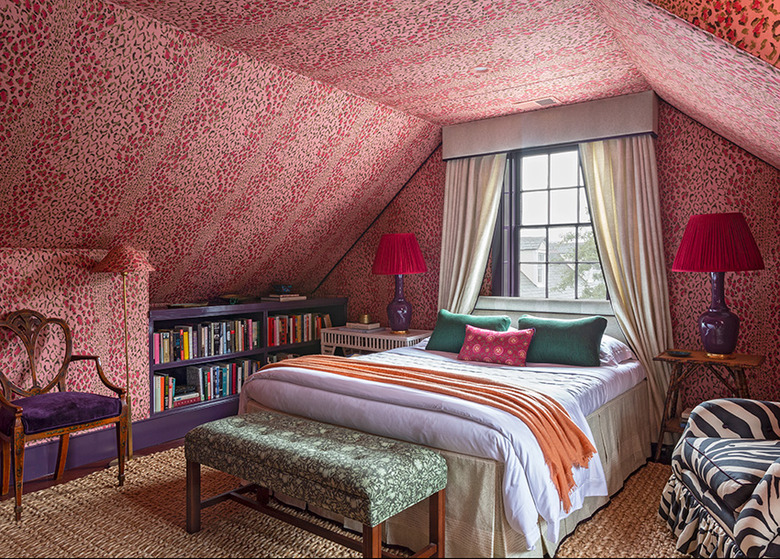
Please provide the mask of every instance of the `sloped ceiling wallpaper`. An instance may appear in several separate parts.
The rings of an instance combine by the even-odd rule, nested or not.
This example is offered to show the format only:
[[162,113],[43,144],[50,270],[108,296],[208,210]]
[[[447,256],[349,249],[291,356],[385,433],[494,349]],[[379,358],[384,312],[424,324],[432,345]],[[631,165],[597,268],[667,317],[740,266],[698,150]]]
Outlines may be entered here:
[[550,98],[554,104],[569,104],[653,88],[679,110],[779,168],[780,104],[780,18],[775,2],[763,0],[469,0],[392,0],[381,2],[307,0],[246,1],[242,0],[173,0],[165,3],[146,0],[118,0],[122,5],[242,52],[438,124],[451,124],[541,108],[532,101]]
[[150,276],[151,302],[198,301],[229,293],[262,294],[274,280],[294,280],[302,291],[311,290],[440,142],[440,127],[216,45],[189,33],[103,2],[51,2],[3,3],[0,30],[7,44],[0,72],[3,107],[0,149],[2,184],[0,191],[0,246],[58,248],[109,247],[124,241],[148,251],[157,271]]
[[602,2],[604,17],[620,41],[630,53],[631,58],[659,96],[686,114],[767,162],[780,169],[780,70],[739,49],[711,34],[684,23],[674,16],[649,3],[632,0],[612,0]]
[[119,0],[120,4],[244,53],[439,124],[446,124],[481,119],[523,110],[514,104],[554,95],[560,103],[571,103],[645,90],[649,88],[599,15],[594,2],[578,0],[533,1],[507,0],[395,0],[368,2],[362,0],[326,1],[277,0],[258,2],[239,0],[176,0],[161,2],[146,0]]

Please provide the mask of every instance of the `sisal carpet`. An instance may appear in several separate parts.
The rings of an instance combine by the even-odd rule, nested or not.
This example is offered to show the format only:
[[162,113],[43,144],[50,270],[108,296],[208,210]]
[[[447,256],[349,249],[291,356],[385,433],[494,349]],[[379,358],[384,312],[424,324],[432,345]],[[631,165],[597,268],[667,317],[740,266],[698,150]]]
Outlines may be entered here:
[[[286,524],[233,502],[225,502],[202,511],[202,530],[194,535],[185,532],[185,464],[183,446],[148,456],[137,456],[128,463],[126,483],[121,489],[116,484],[116,466],[73,481],[24,495],[22,522],[13,522],[13,498],[0,503],[0,556],[7,557],[360,557],[359,553]],[[669,471],[668,466],[651,463],[627,480],[626,486],[611,503],[564,541],[556,557],[676,557],[670,533],[656,516],[658,497]],[[202,471],[202,493],[207,496],[233,489],[237,479],[203,466]],[[314,518],[317,522],[333,527],[332,523]]]
[[556,554],[556,558],[591,557],[595,558],[620,557],[659,558],[688,557],[677,552],[671,530],[658,514],[661,493],[671,473],[670,466],[649,461],[645,466],[627,479],[621,491],[613,497],[609,504],[587,521],[579,525],[575,530],[560,546]]

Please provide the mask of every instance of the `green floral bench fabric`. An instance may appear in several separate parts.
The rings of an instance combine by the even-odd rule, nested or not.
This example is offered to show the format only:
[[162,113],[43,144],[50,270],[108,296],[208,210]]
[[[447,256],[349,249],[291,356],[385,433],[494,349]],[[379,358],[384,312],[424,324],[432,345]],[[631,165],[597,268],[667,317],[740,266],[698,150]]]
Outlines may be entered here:
[[257,412],[213,421],[192,429],[185,437],[185,453],[187,460],[205,465],[340,514],[369,526],[374,526],[445,488],[447,481],[447,467],[444,458],[434,451],[424,447],[311,420],[270,412]]

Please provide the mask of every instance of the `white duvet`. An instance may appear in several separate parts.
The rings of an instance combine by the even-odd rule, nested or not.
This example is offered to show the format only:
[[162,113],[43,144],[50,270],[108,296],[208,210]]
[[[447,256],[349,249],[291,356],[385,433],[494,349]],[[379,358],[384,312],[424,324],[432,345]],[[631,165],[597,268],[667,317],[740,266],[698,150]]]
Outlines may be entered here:
[[[538,521],[539,515],[547,521],[549,540],[558,541],[559,521],[566,516],[537,441],[525,424],[511,414],[486,406],[448,396],[294,367],[278,367],[252,375],[245,383],[240,394],[239,413],[243,413],[249,398],[269,408],[428,446],[504,462],[503,498],[506,516],[510,526],[524,535],[530,550],[540,536]],[[487,376],[535,389],[556,399],[593,443],[593,438],[585,417],[606,402],[636,385],[645,377],[639,362],[632,361],[618,365],[587,368],[555,365],[536,365],[519,368],[459,361],[453,353],[426,351],[423,343],[416,346],[356,357],[363,360]],[[588,468],[574,468],[576,486],[571,493],[572,511],[580,508],[585,497],[607,495],[606,479],[598,456],[591,460]]]

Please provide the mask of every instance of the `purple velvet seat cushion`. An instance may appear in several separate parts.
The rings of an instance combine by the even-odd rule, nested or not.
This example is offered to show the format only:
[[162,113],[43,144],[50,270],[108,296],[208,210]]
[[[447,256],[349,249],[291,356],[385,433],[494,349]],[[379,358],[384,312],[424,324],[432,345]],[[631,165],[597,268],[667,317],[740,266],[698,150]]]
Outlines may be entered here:
[[[49,392],[28,397],[16,399],[12,403],[23,408],[22,419],[25,434],[34,434],[53,429],[72,426],[97,420],[118,416],[121,409],[121,399],[91,393],[71,392]],[[3,408],[0,412],[0,432],[10,436],[13,428],[14,416],[9,410]]]

